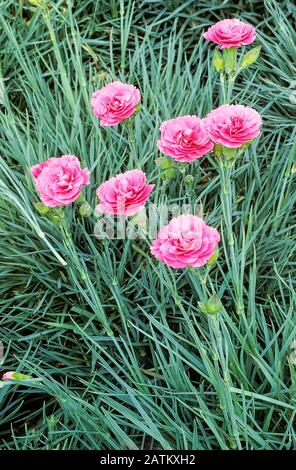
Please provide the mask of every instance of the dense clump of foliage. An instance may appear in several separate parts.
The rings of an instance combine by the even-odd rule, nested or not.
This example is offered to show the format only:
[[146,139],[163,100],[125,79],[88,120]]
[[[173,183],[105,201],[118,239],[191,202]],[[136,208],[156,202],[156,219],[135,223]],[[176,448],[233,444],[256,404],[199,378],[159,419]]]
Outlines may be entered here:
[[[296,335],[295,308],[295,180],[296,164],[295,4],[285,1],[150,1],[6,1],[0,6],[0,74],[1,88],[0,123],[0,338],[4,345],[2,372],[16,370],[33,378],[0,387],[0,449],[295,449],[295,385],[294,342]],[[189,114],[205,115],[219,104],[219,76],[212,71],[212,53],[201,35],[207,26],[220,18],[237,17],[255,25],[262,51],[256,67],[243,71],[233,88],[235,100],[257,109],[263,117],[262,135],[246,152],[233,174],[236,189],[232,210],[233,250],[222,249],[228,241],[224,236],[219,259],[211,274],[212,286],[222,300],[223,310],[215,317],[199,311],[200,283],[189,271],[172,270],[151,257],[143,240],[97,240],[94,234],[95,215],[82,216],[78,205],[68,206],[66,213],[68,231],[63,233],[55,223],[37,212],[34,205],[38,199],[29,170],[30,166],[53,155],[74,154],[91,170],[91,184],[83,190],[89,206],[96,205],[95,188],[103,181],[124,170],[139,167],[162,189],[151,196],[153,202],[187,204],[192,196],[202,207],[208,221],[223,231],[220,178],[211,159],[190,166],[194,180],[189,188],[180,177],[162,181],[154,161],[159,155],[156,145],[160,123],[176,115]],[[93,90],[115,79],[135,84],[142,92],[142,106],[134,121],[135,132],[133,140],[125,127],[102,129],[90,110],[89,100]],[[113,336],[107,334],[104,319],[112,326]],[[237,295],[242,299],[239,312],[236,303]]]

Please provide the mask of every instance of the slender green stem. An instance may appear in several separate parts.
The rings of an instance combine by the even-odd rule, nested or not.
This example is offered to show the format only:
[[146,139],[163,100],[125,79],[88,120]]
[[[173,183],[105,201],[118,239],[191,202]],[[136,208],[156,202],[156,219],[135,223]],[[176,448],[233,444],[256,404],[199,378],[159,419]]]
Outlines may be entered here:
[[237,75],[235,74],[231,75],[230,75],[227,82],[227,89],[226,102],[228,105],[231,101],[232,94],[235,82]]
[[224,73],[220,73],[220,77],[221,91],[221,102],[225,104],[227,103],[227,95],[225,87],[225,77]]
[[133,161],[136,167],[138,167],[139,163],[138,153],[136,144],[135,131],[135,125],[134,118],[132,118],[128,123],[128,138],[132,156]]
[[233,167],[225,168],[223,162],[220,162],[220,166],[221,190],[221,200],[224,217],[225,224],[227,229],[228,243],[232,247],[234,243],[234,239],[232,229],[232,206],[233,204],[232,185]]
[[[240,288],[238,264],[238,259],[235,252],[235,236],[233,232],[233,207],[234,203],[233,192],[233,174],[234,172],[233,161],[225,159],[231,157],[228,154],[230,149],[225,149],[224,151],[226,155],[222,155],[219,161],[218,171],[220,176],[221,186],[220,198],[222,207],[224,223],[226,227],[227,245],[227,251],[226,256],[230,263],[230,267],[232,274],[232,279],[234,288],[236,308],[238,314],[243,311],[243,302],[242,293]],[[222,104],[230,104],[234,86],[238,73],[236,62],[236,50],[229,54],[230,51],[225,51],[225,56],[229,62],[227,74],[220,74],[221,92]]]
[[[207,286],[208,274],[208,270],[206,270],[206,272],[204,276],[202,276],[200,269],[201,268],[189,268],[188,270],[188,274],[196,288],[197,288],[199,299],[201,303],[206,304],[209,298],[209,292]],[[195,282],[198,278],[198,284]]]
[[232,274],[232,280],[234,288],[236,308],[238,314],[242,313],[243,309],[243,301],[241,287],[240,289],[241,283],[239,279],[238,258],[235,249],[235,236],[233,232],[233,203],[234,205],[233,196],[233,166],[225,167],[224,162],[220,161],[219,171],[221,182],[221,192],[220,196],[223,214],[223,218],[226,228],[228,253],[226,253],[230,261],[230,267]]

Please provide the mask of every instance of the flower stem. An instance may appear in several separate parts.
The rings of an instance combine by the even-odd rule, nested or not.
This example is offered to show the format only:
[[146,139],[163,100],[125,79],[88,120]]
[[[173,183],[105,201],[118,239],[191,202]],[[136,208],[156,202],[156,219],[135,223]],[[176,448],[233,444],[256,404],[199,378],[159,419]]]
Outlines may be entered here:
[[220,77],[221,91],[221,100],[223,104],[226,104],[227,102],[227,94],[225,86],[225,77],[224,73],[220,73]]
[[235,301],[237,314],[242,313],[244,309],[243,302],[243,296],[241,288],[242,283],[239,280],[239,267],[238,265],[239,261],[235,251],[235,236],[233,232],[233,223],[232,219],[233,209],[233,167],[225,167],[223,161],[220,161],[219,170],[221,182],[221,194],[220,196],[223,214],[223,218],[226,227],[227,245],[225,252],[227,259],[227,263],[229,259],[229,268],[232,273],[232,279],[235,295]]
[[188,275],[197,291],[200,302],[206,304],[206,303],[208,299],[207,284],[206,286],[207,280],[207,275],[203,277],[201,276],[200,269],[198,268],[191,268],[189,267],[187,271]]
[[135,119],[133,118],[131,118],[128,123],[128,138],[132,156],[134,162],[137,168],[139,161],[136,143],[135,134]]
[[[240,285],[242,284],[239,280],[239,261],[235,251],[235,236],[233,232],[233,223],[232,219],[234,199],[233,192],[233,177],[235,157],[227,160],[227,154],[219,156],[219,164],[218,168],[221,184],[220,198],[222,207],[224,221],[226,228],[227,245],[226,243],[225,253],[229,267],[232,273],[232,281],[234,286],[236,310],[238,314],[242,313],[244,309],[243,302],[243,296]],[[229,49],[224,51],[224,56],[226,67],[226,74],[221,73],[220,76],[222,104],[230,104],[235,81],[239,72],[237,68],[237,52],[234,47]],[[235,149],[225,149],[224,152],[229,151]]]

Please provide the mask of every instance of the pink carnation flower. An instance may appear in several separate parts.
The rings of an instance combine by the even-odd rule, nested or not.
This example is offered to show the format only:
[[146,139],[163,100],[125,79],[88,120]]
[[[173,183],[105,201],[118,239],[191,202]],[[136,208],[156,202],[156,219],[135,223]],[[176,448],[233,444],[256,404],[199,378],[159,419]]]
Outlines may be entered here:
[[182,162],[191,162],[201,157],[213,149],[213,144],[210,140],[203,120],[195,116],[182,116],[163,122],[160,127],[161,138],[157,143],[159,150],[166,155],[171,156],[174,160]]
[[147,184],[145,173],[139,170],[131,170],[112,178],[101,185],[96,192],[100,200],[100,202],[96,208],[101,213],[120,214],[127,217],[133,215],[142,209],[146,202],[155,185],[153,184]]
[[100,125],[105,126],[113,126],[128,118],[136,111],[136,107],[140,102],[141,98],[140,91],[135,86],[122,83],[118,81],[115,81],[94,92],[91,98],[91,107],[92,105],[94,115],[101,118]]
[[226,104],[215,109],[209,113],[206,119],[206,126],[210,137],[214,143],[221,144],[227,147],[233,148],[237,148],[246,142],[252,140],[260,134],[260,128],[262,123],[262,119],[258,112],[252,108],[241,105],[232,105]]
[[235,47],[239,47],[243,45],[247,45],[253,43],[256,37],[255,29],[250,25],[243,22],[238,19],[226,19],[218,22],[209,28],[204,34],[204,38],[215,43],[219,45],[223,48]]
[[209,226],[199,217],[189,214],[187,215],[182,215],[171,220],[169,224],[161,229],[156,240],[155,239],[151,247],[151,253],[158,259],[162,261],[166,264],[174,268],[183,268],[187,266],[198,267],[203,266],[212,256],[220,240],[219,232],[216,229]]
[[88,185],[90,181],[89,175],[89,171],[87,168],[81,169],[79,159],[73,155],[65,155],[61,157],[54,157],[50,158],[46,161],[31,167],[31,173],[35,181],[36,187],[40,195],[42,202],[47,206],[51,207],[68,205],[74,201],[79,195],[84,185]]

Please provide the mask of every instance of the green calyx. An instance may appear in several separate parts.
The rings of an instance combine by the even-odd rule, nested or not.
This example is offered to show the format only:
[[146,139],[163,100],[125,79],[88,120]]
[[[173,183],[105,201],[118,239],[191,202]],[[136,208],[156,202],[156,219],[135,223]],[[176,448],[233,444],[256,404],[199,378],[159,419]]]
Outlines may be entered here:
[[211,258],[208,260],[207,265],[209,266],[213,266],[215,264],[219,257],[219,250],[220,249],[216,248]]
[[40,202],[36,203],[35,202],[34,206],[37,211],[40,215],[45,215],[50,211],[50,207],[46,206],[46,205]]
[[223,55],[225,67],[225,70],[227,74],[231,74],[236,71],[237,59],[237,48],[233,47],[228,47],[230,48],[225,48],[223,51]]
[[87,217],[91,215],[92,213],[92,207],[86,202],[84,202],[79,208],[79,214],[83,217]]
[[258,47],[253,48],[244,55],[240,64],[240,69],[246,69],[256,62],[260,54],[261,48],[261,46],[256,46]]
[[222,55],[219,50],[220,49],[215,49],[213,57],[213,63],[215,70],[219,73],[220,73],[224,71],[225,63],[224,59]]
[[205,303],[199,302],[198,305],[202,313],[213,315],[217,314],[222,309],[222,305],[217,295],[215,294],[213,297],[206,302]]
[[174,163],[172,159],[164,157],[160,157],[155,160],[155,163],[158,168],[162,170],[165,170],[173,167],[174,165]]

